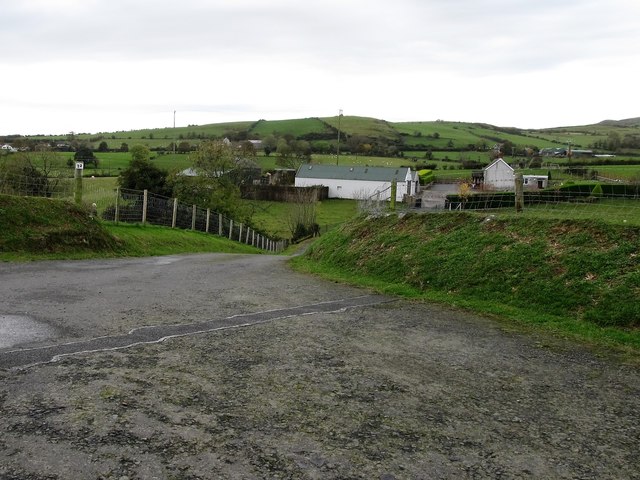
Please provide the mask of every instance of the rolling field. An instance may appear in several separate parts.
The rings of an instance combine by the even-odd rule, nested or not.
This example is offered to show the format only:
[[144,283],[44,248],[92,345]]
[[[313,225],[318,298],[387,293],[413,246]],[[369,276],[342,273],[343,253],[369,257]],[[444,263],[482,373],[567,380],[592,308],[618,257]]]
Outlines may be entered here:
[[[526,130],[508,127],[499,127],[487,124],[444,121],[389,122],[374,118],[354,116],[331,117],[295,119],[271,121],[263,120],[200,125],[192,125],[185,127],[151,129],[74,135],[77,139],[90,142],[95,149],[101,141],[106,141],[110,149],[119,148],[122,143],[144,143],[151,148],[166,147],[173,141],[186,141],[194,145],[205,139],[230,137],[247,138],[262,138],[270,134],[299,136],[315,135],[319,138],[324,138],[340,129],[344,136],[363,136],[396,142],[401,140],[407,145],[430,145],[436,149],[450,148],[467,149],[471,145],[485,144],[489,147],[496,143],[508,141],[516,145],[542,148],[572,144],[574,148],[587,148],[595,142],[605,139],[614,132],[622,138],[627,135],[638,135],[639,122],[635,119],[612,124],[604,123],[592,125],[534,130]],[[69,136],[60,135],[46,138],[57,142],[69,140]],[[45,136],[34,136],[33,140],[44,141]]]

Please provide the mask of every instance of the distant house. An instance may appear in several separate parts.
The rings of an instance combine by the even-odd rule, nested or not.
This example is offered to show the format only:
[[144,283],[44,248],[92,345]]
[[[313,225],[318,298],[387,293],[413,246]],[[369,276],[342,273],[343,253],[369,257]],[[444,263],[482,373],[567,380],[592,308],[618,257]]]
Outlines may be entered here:
[[415,196],[419,190],[419,178],[417,172],[407,167],[397,168],[357,166],[343,166],[304,164],[297,170],[295,181],[295,187],[324,186],[329,188],[329,198],[360,199],[366,199],[373,198],[381,200],[389,200],[391,196],[391,185],[394,179],[397,185],[396,201],[403,201],[406,195]]
[[1,150],[13,153],[18,152],[18,150],[9,144],[5,144],[0,147]]
[[515,188],[514,179],[514,169],[505,162],[502,158],[498,158],[492,163],[483,169],[483,183],[485,189],[504,190],[511,190]]

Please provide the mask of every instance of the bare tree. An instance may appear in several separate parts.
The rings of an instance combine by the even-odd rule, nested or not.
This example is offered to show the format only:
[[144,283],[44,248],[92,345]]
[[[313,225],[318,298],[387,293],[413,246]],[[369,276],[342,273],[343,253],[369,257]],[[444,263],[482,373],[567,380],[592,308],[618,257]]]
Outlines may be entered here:
[[49,149],[40,149],[32,152],[22,152],[9,161],[5,162],[0,170],[0,185],[3,192],[13,194],[50,197],[54,195],[66,195],[71,187],[71,184],[62,172],[63,162],[57,153]]
[[292,238],[294,242],[309,236],[316,236],[319,232],[319,227],[317,223],[317,217],[316,194],[315,190],[311,188],[308,189],[300,188],[296,190],[296,200],[294,208],[289,212],[288,225]]

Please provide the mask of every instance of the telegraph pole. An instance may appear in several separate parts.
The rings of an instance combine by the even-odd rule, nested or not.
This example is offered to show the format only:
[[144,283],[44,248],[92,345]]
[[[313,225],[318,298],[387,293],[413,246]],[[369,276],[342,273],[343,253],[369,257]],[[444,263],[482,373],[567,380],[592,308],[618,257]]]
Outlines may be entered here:
[[339,110],[338,123],[338,127],[337,148],[337,152],[336,165],[339,165],[340,145],[341,124],[341,119],[343,115],[343,110],[341,109]]
[[176,152],[176,144],[177,140],[175,131],[176,125],[175,121],[176,115],[176,110],[174,110],[173,113],[173,133],[174,137],[173,148],[173,153],[175,156]]

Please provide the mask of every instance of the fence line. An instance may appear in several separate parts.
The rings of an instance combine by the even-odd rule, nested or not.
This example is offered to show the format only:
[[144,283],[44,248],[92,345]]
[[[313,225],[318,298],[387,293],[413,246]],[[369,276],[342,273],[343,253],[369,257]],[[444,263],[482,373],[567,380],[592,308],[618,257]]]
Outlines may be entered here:
[[[631,225],[640,225],[640,196],[635,192],[630,190],[625,193],[594,193],[587,191],[546,191],[525,191],[522,195],[522,210],[517,214],[532,217],[574,219],[598,219],[613,223],[621,223]],[[443,204],[437,205],[433,208],[420,210],[427,212],[462,211],[496,213],[517,213],[515,192],[482,192],[468,195],[452,194],[446,195]]]
[[[288,245],[288,241],[271,239],[261,232],[209,209],[194,205],[187,205],[175,199],[154,194],[147,191],[100,187],[92,188],[91,181],[84,181],[82,189],[83,203],[90,205],[94,211],[104,219],[117,222],[150,224],[214,234],[267,251],[277,253],[283,251]],[[34,178],[27,176],[7,174],[0,177],[0,194],[19,196],[34,196],[72,200],[74,196],[74,178]]]

